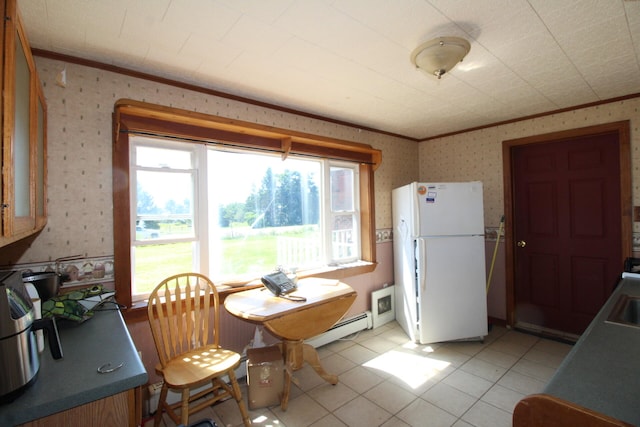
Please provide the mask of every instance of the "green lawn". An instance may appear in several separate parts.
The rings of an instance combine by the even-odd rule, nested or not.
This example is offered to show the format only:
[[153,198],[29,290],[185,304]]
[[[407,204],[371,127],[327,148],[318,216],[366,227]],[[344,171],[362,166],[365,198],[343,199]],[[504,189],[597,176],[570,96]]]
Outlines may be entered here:
[[168,276],[184,272],[192,271],[192,243],[180,243],[160,245],[137,246],[135,249],[136,293],[142,293],[151,291],[158,283]]
[[[256,278],[275,269],[278,265],[276,243],[278,236],[271,234],[225,239],[221,240],[221,247],[219,253],[214,252],[212,256],[214,260],[218,259],[222,265],[222,277],[232,277],[239,274],[252,274]],[[136,289],[137,293],[149,292],[161,281],[168,276],[182,272],[192,271],[192,242],[156,245],[136,246],[135,253]],[[317,234],[310,231],[303,233],[295,232],[282,234],[291,237],[309,237]]]

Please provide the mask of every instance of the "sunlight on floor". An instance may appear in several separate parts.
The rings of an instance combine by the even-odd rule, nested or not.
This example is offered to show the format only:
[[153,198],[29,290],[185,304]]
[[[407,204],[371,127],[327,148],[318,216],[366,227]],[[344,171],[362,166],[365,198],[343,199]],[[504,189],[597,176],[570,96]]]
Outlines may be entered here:
[[272,420],[270,421],[268,417],[263,415],[261,415],[251,420],[253,425],[259,425],[263,427],[275,427],[282,426],[281,422],[278,420]]
[[385,353],[365,363],[363,366],[380,370],[392,375],[401,380],[414,389],[426,383],[429,379],[433,377],[450,365],[449,362],[439,360],[423,356],[393,350]]
[[[418,350],[423,346],[412,341],[409,341],[402,345],[402,349],[403,348],[411,350]],[[426,345],[425,347],[420,350],[420,351],[428,353],[431,353],[435,351],[434,348],[429,345]]]

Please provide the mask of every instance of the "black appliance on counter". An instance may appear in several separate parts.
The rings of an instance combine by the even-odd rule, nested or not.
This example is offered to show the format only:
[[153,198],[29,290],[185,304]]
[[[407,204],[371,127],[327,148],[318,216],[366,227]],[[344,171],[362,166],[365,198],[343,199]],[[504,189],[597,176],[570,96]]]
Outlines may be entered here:
[[40,355],[37,349],[35,330],[44,329],[47,333],[51,353],[54,359],[63,358],[56,324],[54,318],[41,319],[35,320],[34,308],[25,286],[20,272],[5,272],[0,274],[0,404],[10,402],[20,395],[22,391],[35,381],[40,367]]

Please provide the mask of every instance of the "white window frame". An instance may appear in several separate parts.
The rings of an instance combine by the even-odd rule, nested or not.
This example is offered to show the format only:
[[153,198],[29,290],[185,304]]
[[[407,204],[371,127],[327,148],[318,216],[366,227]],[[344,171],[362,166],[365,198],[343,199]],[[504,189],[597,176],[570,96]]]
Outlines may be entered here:
[[[208,203],[202,201],[207,200],[208,190],[208,150],[213,148],[204,144],[196,144],[181,140],[168,140],[158,137],[149,137],[139,138],[133,135],[130,142],[130,204],[133,208],[130,212],[130,219],[132,282],[132,297],[135,302],[148,298],[148,293],[133,293],[135,280],[135,255],[137,247],[182,242],[193,242],[193,270],[209,276],[209,240],[208,236],[210,216]],[[320,199],[320,222],[323,229],[323,240],[321,244],[325,264],[318,267],[334,266],[359,261],[361,255],[359,189],[359,164],[352,162],[317,159],[321,166],[322,175],[321,180],[322,185]],[[175,173],[192,173],[194,190],[193,199],[194,212],[193,223],[194,237],[166,238],[150,240],[136,240],[137,204],[137,171],[146,171]],[[166,169],[159,167],[137,166],[137,147],[155,147],[192,153],[192,168],[188,170],[182,169]],[[354,222],[353,234],[357,237],[356,252],[353,257],[337,259],[333,256],[333,220],[336,215],[352,214]],[[354,209],[350,211],[333,211],[331,204],[331,171],[334,167],[352,170],[353,205]],[[250,149],[233,150],[257,155],[273,156],[274,155]]]
[[[360,219],[359,168],[357,163],[329,160],[324,163],[323,169],[324,173],[323,182],[324,188],[328,190],[323,192],[323,201],[324,225],[325,235],[323,241],[325,248],[325,259],[328,260],[328,265],[334,266],[359,261],[361,258],[361,241],[359,237],[357,239],[356,252],[352,257],[335,259],[333,252],[333,228],[334,218],[341,215],[351,214],[354,222],[354,235],[360,236],[361,229]],[[353,210],[348,211],[340,210],[334,211],[331,205],[331,179],[330,172],[332,167],[352,170],[353,181],[351,183],[353,190]]]
[[[125,315],[137,317],[147,305],[144,301],[137,303],[132,301],[131,272],[131,248],[130,211],[135,208],[130,205],[130,136],[135,135],[150,135],[168,138],[180,138],[196,143],[208,143],[212,141],[224,141],[223,146],[249,148],[278,153],[284,158],[293,154],[359,163],[360,183],[361,232],[359,237],[362,260],[356,263],[306,272],[308,276],[321,277],[340,280],[349,277],[373,272],[376,267],[376,248],[374,175],[382,161],[382,151],[367,144],[333,138],[290,129],[233,119],[228,117],[128,99],[120,99],[114,102],[112,164],[114,265],[115,287],[118,301],[126,307]],[[250,287],[260,285],[237,282],[233,286],[246,285]],[[231,292],[222,287],[221,293]]]

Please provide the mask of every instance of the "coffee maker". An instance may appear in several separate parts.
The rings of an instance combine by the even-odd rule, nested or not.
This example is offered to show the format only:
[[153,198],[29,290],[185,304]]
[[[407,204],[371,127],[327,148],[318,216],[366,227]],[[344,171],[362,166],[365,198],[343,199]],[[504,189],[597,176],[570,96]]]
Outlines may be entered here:
[[41,319],[35,320],[34,307],[23,282],[21,272],[5,272],[0,274],[0,403],[7,403],[12,401],[17,397],[31,384],[36,380],[40,365],[40,355],[37,349],[35,331],[41,329],[46,330],[51,353],[54,359],[62,359],[62,353],[56,323],[54,318]]

